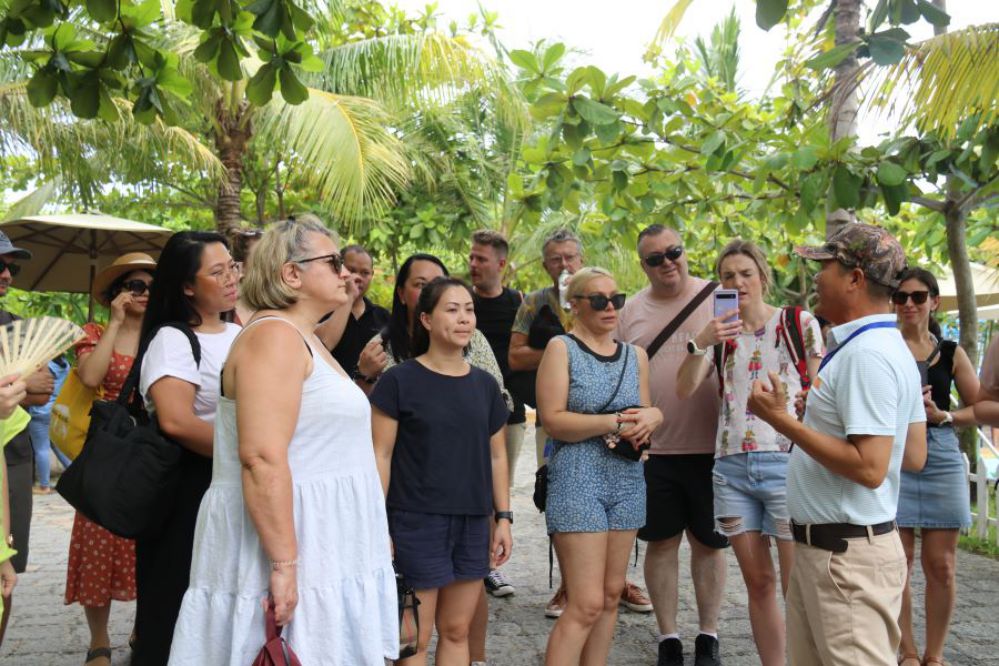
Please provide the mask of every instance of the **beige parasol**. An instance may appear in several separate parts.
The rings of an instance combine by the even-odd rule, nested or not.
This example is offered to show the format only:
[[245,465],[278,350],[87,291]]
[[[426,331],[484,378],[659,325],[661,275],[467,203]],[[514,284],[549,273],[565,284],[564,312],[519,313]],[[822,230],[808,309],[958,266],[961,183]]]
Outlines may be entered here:
[[32,251],[32,259],[20,261],[22,268],[14,283],[20,289],[39,291],[90,292],[94,277],[99,270],[110,264],[120,255],[131,252],[144,252],[156,258],[173,232],[161,227],[101,214],[81,213],[73,214],[35,215],[0,223],[0,230],[7,234],[13,245]]
[[[990,306],[999,305],[999,270],[981,264],[970,263],[977,307],[981,309]],[[948,269],[938,280],[940,289],[941,303],[941,309],[945,311],[957,310],[957,291],[952,272]]]

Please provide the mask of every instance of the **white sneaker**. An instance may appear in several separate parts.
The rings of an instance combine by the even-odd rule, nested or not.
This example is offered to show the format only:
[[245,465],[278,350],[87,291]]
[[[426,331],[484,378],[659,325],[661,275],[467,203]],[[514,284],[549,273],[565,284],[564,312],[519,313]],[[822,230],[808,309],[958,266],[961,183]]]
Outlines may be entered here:
[[493,596],[498,597],[503,597],[511,595],[515,593],[515,588],[499,569],[493,569],[484,580],[487,591]]

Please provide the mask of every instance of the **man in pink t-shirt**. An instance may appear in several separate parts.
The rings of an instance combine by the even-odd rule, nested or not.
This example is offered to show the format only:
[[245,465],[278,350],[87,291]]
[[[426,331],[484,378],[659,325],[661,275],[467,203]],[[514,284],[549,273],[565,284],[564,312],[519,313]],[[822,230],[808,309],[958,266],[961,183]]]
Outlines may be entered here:
[[[694,310],[650,360],[650,384],[652,403],[661,409],[666,420],[653,435],[649,459],[644,466],[647,488],[647,519],[638,536],[648,542],[644,570],[660,633],[657,666],[684,664],[677,625],[678,593],[678,550],[685,531],[691,548],[691,573],[698,602],[699,632],[695,642],[697,665],[719,664],[717,632],[726,568],[724,549],[729,541],[715,532],[712,474],[718,416],[718,385],[713,373],[692,396],[681,403],[676,392],[676,372],[688,353],[688,344],[713,316],[712,298],[708,297]],[[677,232],[654,224],[640,232],[637,250],[650,285],[628,300],[619,317],[619,339],[646,348],[686,305],[708,285],[707,281],[689,276],[687,259]]]

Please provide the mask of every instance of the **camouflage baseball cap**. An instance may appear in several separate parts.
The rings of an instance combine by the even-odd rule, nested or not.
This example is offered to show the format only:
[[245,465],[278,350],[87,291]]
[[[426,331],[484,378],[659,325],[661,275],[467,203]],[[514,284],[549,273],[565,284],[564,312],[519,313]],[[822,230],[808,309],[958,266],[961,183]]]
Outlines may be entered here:
[[805,258],[818,261],[833,259],[848,267],[860,267],[868,279],[883,285],[894,288],[899,285],[898,276],[906,266],[905,254],[900,244],[890,233],[879,227],[861,223],[852,223],[847,225],[821,247],[796,247],[796,253]]

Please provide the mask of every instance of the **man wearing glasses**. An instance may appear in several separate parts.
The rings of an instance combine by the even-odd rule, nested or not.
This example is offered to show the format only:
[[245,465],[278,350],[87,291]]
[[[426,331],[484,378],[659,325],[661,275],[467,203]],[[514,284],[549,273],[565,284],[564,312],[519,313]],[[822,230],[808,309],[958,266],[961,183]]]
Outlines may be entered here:
[[[8,487],[10,506],[10,538],[13,542],[7,544],[19,552],[11,558],[15,572],[19,574],[25,571],[28,555],[29,536],[33,502],[32,494],[34,454],[28,431],[28,422],[25,421],[23,430],[12,437],[4,448],[4,454],[7,466]],[[21,267],[16,260],[31,260],[31,253],[27,250],[13,246],[6,234],[0,231],[0,297],[4,297]],[[54,388],[54,378],[47,366],[25,378],[28,397],[20,404],[24,407],[46,404]],[[3,617],[0,621],[0,640],[1,642],[11,610],[11,598],[4,598]],[[19,317],[0,308],[0,327],[9,324]]]
[[[649,459],[644,466],[647,488],[647,522],[637,535],[648,543],[643,570],[660,629],[657,666],[683,665],[683,652],[677,624],[679,567],[678,552],[685,531],[691,548],[691,574],[698,604],[699,632],[695,640],[695,666],[720,665],[717,632],[726,568],[724,549],[729,542],[715,531],[712,478],[718,410],[718,385],[713,372],[691,397],[681,403],[676,392],[676,373],[688,353],[702,354],[706,351],[689,347],[697,333],[714,317],[709,282],[689,275],[686,256],[678,233],[657,223],[646,228],[638,236],[638,254],[650,285],[628,300],[619,316],[619,339],[648,348],[675,318],[679,324],[658,350],[650,354],[650,387],[652,402],[665,416],[665,422],[653,433]],[[701,302],[685,318],[679,317],[690,303],[701,297]]]

